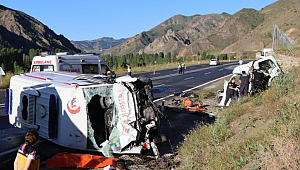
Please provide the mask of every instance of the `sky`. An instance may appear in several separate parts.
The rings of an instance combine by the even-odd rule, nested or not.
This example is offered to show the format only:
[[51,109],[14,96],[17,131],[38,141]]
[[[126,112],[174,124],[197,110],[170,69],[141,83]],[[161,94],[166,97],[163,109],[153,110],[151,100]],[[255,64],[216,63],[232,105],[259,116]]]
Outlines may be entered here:
[[172,16],[179,14],[189,16],[197,14],[203,15],[213,13],[220,13],[225,12],[231,14],[233,14],[243,8],[253,8],[258,10],[276,1],[277,0],[1,0],[0,4],[13,9],[21,11],[37,19],[54,31],[56,34],[62,34],[70,40],[91,40],[103,37],[112,37],[118,39],[131,37],[144,31],[149,30]]

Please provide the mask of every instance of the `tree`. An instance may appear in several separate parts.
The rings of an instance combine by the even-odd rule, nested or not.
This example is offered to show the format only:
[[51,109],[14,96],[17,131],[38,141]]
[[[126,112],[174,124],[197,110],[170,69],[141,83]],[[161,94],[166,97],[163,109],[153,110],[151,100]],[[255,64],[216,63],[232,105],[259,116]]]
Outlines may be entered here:
[[171,63],[172,61],[171,55],[172,57],[171,52],[168,52],[166,56],[165,57],[166,63]]
[[207,56],[207,53],[204,51],[201,56],[201,59],[205,60]]

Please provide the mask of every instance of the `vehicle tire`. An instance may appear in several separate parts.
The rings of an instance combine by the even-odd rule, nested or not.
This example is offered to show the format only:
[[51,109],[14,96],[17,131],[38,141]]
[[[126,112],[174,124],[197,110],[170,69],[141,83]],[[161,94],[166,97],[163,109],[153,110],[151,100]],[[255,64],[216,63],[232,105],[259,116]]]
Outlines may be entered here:
[[220,103],[223,97],[221,96],[217,97],[218,104],[219,103]]

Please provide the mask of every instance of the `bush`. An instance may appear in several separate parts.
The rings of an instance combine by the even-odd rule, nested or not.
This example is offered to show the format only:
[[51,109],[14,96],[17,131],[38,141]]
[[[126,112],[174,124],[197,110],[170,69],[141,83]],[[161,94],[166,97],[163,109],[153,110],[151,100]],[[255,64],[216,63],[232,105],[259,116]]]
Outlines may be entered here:
[[227,60],[228,58],[227,54],[220,54],[217,58],[220,60]]
[[13,75],[14,76],[15,75],[11,72],[7,72],[5,76],[2,77],[2,84],[0,86],[1,89],[4,89],[9,87],[10,79]]

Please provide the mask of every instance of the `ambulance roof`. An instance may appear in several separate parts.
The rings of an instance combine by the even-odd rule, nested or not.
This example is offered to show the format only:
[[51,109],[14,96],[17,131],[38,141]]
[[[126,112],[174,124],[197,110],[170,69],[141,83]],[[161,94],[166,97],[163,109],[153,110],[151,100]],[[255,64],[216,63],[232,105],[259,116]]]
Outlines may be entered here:
[[36,56],[35,55],[34,60],[51,59],[61,59],[62,61],[67,60],[77,60],[75,61],[84,60],[98,60],[98,62],[103,63],[105,63],[105,61],[100,57],[96,55],[84,54],[79,54],[81,55],[75,54],[77,55],[52,55],[40,56]]
[[36,84],[43,83],[50,83],[55,85],[70,86],[76,86],[91,85],[102,84],[106,84],[106,83],[103,79],[103,78],[107,78],[107,76],[100,75],[94,76],[96,75],[84,74],[80,74],[71,72],[67,72],[58,71],[54,72],[35,72],[16,75],[16,77],[30,81],[35,81],[38,83]]

